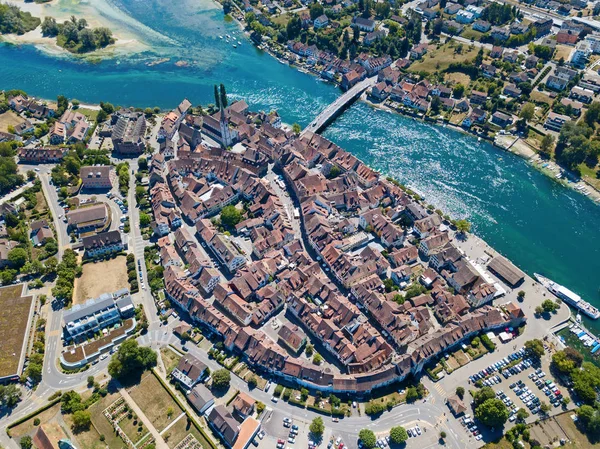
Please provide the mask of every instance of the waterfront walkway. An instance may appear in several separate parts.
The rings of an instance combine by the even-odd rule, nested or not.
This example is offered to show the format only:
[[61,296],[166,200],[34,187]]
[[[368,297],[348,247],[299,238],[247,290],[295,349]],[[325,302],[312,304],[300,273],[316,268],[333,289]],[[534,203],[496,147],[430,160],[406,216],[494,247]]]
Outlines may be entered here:
[[327,106],[302,132],[303,134],[308,131],[315,133],[321,132],[344,110],[361,96],[363,92],[377,83],[377,76],[373,76],[358,83],[339,97],[332,103]]

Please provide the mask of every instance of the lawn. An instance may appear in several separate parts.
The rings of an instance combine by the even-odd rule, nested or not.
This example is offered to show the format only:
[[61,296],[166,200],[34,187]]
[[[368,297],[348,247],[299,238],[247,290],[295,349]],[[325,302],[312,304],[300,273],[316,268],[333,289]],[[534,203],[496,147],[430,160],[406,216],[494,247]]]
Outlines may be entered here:
[[111,293],[123,288],[129,288],[126,265],[126,256],[120,256],[106,261],[83,264],[83,273],[81,277],[76,279],[74,284],[73,305],[83,303],[89,299],[98,297],[101,293]]
[[161,356],[166,370],[169,375],[178,364],[181,356],[172,350],[167,347],[163,347],[161,350]]
[[[454,42],[449,43],[445,44],[438,49],[432,49],[419,61],[412,64],[409,69],[412,72],[417,72],[424,71],[430,73],[438,71],[443,71],[448,68],[451,63],[457,63],[469,61],[475,58],[478,52],[477,46],[470,50],[470,45],[458,44]],[[458,53],[455,51],[459,45],[462,45],[462,52]]]
[[16,374],[19,366],[19,362],[23,347],[23,343],[29,327],[29,314],[33,300],[32,296],[22,297],[23,283],[18,285],[8,286],[0,288],[0,377]]
[[95,122],[98,114],[99,110],[83,108],[81,107],[76,110],[86,116],[91,122]]
[[[146,416],[159,432],[166,428],[171,422],[175,418],[180,414],[182,410],[152,373],[147,373],[137,386],[133,387],[130,391],[130,395],[142,410]],[[168,417],[166,412],[170,407],[173,411],[172,418]]]
[[474,30],[469,26],[467,28],[466,26],[464,30],[461,34],[461,38],[462,37],[469,40],[475,41],[479,41],[481,37],[484,33]]
[[578,167],[583,178],[597,189],[600,189],[600,178],[597,177],[597,172],[600,171],[599,165],[593,168],[588,167],[585,163],[581,163]]
[[[90,407],[89,410],[91,414],[92,424],[97,433],[106,437],[104,443],[111,449],[120,449],[125,446],[124,442],[115,432],[112,425],[104,415],[103,412],[106,408],[122,396],[118,393],[114,393],[108,395],[97,402]],[[90,448],[83,448],[86,449],[90,449],[94,446]]]
[[12,110],[8,110],[0,115],[0,131],[4,132],[8,132],[8,126],[15,126],[23,122],[24,120],[14,112]]
[[289,18],[287,13],[283,13],[275,17],[271,17],[270,20],[274,23],[278,25],[283,25],[283,26],[287,25]]
[[566,433],[570,441],[563,447],[569,449],[596,449],[600,448],[600,442],[593,443],[588,440],[587,436],[580,432],[571,417],[574,412],[567,412],[555,417],[552,421],[556,421],[560,424],[560,428]]

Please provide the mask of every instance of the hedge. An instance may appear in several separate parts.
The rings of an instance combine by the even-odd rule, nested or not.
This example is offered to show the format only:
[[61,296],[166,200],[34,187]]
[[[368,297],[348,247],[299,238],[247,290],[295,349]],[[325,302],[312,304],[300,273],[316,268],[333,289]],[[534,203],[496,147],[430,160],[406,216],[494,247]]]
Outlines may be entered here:
[[187,413],[187,410],[180,400],[171,390],[161,377],[156,373],[155,369],[151,369],[153,374],[169,394],[183,411],[197,429],[211,446],[211,449],[218,449],[211,439],[202,428],[196,421],[194,417]]

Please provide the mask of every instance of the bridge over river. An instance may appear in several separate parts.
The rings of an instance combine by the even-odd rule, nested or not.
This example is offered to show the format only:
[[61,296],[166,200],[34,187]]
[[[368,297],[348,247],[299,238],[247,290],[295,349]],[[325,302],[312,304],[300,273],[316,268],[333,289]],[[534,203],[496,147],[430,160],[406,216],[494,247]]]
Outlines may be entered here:
[[369,88],[373,86],[377,83],[377,76],[372,76],[374,77],[367,78],[355,85],[338,98],[332,103],[327,106],[302,132],[303,133],[310,131],[314,133],[318,133],[322,131],[330,124],[346,109],[355,101]]

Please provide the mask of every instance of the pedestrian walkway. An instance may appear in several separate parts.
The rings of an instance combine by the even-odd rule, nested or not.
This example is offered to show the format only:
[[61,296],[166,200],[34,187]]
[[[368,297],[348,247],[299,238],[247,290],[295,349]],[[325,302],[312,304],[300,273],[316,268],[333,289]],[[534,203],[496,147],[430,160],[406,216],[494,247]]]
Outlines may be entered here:
[[176,418],[166,427],[159,433],[162,435],[175,424],[183,417],[187,415],[185,414],[187,413],[183,412]]
[[138,417],[149,431],[153,437],[155,441],[155,447],[158,449],[169,449],[168,446],[160,434],[141,409],[135,402],[124,388],[120,387],[119,391],[127,403],[130,408]]

